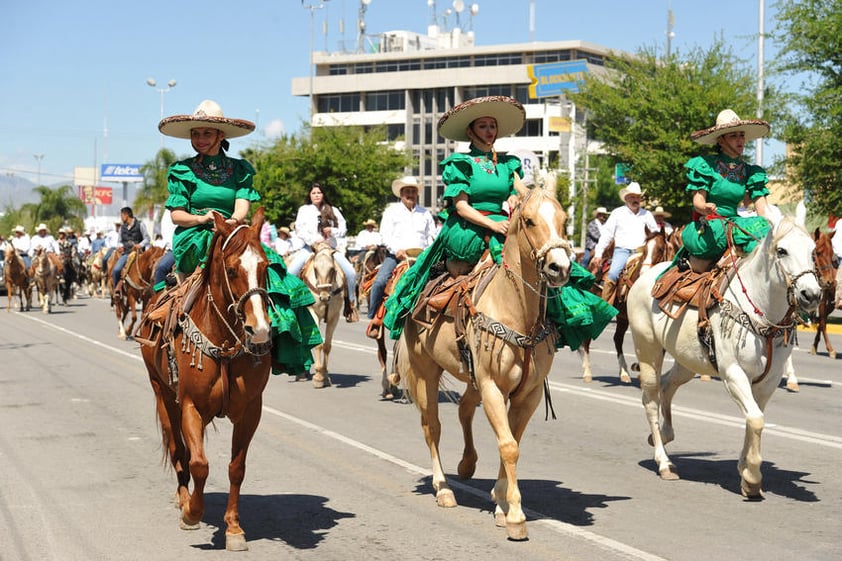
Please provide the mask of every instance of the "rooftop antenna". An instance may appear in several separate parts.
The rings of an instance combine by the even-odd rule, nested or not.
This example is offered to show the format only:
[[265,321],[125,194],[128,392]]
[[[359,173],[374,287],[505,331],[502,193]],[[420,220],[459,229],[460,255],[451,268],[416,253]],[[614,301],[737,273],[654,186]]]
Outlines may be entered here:
[[479,12],[479,4],[475,3],[470,6],[469,13],[469,31],[473,31],[473,19]]
[[673,29],[675,22],[674,16],[671,7],[671,0],[668,4],[668,11],[667,26],[666,35],[667,39],[666,46],[666,57],[668,61],[671,54],[671,41],[675,36]]
[[365,14],[368,6],[372,0],[360,0],[360,5],[358,13],[358,29],[357,52],[363,52],[364,48],[364,43],[366,31]]
[[464,0],[453,0],[452,6],[454,11],[456,14],[456,27],[459,28],[461,27],[460,22],[460,15],[465,8]]
[[530,38],[530,42],[535,42],[535,0],[530,0],[529,11],[529,20]]

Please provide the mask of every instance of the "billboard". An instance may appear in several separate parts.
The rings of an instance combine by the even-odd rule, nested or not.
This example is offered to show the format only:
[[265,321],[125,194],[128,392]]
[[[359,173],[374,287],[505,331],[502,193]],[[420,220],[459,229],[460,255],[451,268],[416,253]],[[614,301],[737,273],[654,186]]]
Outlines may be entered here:
[[90,205],[94,204],[99,205],[110,205],[113,201],[113,192],[112,188],[108,187],[85,185],[80,185],[78,188],[78,196],[86,205]]
[[133,182],[140,182],[144,180],[140,170],[141,164],[101,164],[100,181]]
[[586,60],[575,60],[562,62],[528,65],[527,68],[531,83],[529,87],[529,98],[534,99],[562,95],[566,92],[573,93],[578,92],[579,86],[589,72]]

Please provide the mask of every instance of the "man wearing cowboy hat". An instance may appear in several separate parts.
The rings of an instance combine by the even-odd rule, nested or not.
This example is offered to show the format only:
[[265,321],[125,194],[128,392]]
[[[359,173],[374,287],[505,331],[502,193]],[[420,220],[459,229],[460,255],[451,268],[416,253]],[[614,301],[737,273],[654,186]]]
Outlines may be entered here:
[[665,220],[673,215],[669,212],[664,210],[662,206],[656,206],[655,210],[652,213],[658,226],[659,232],[662,228],[666,235],[670,235],[673,231],[673,226]]
[[587,268],[593,256],[593,251],[597,244],[601,235],[602,226],[605,222],[609,214],[605,206],[600,206],[592,213],[593,219],[588,224],[587,229],[584,253],[582,259],[582,266]]
[[382,234],[374,229],[378,224],[372,219],[368,219],[363,223],[364,229],[357,234],[355,241],[355,247],[359,250],[371,250],[382,244]]
[[646,227],[655,232],[657,225],[652,213],[642,207],[642,192],[640,186],[637,182],[633,182],[619,191],[619,197],[625,204],[613,210],[603,225],[599,241],[594,250],[594,257],[597,267],[601,264],[603,254],[610,243],[614,240],[614,250],[611,260],[611,265],[604,279],[602,297],[609,303],[613,302],[616,284],[628,259],[646,240]]
[[[380,232],[387,249],[386,256],[371,287],[368,314],[369,319],[373,320],[381,304],[386,286],[398,262],[407,258],[407,250],[427,248],[434,240],[435,225],[432,215],[429,210],[418,204],[419,186],[417,179],[412,176],[405,176],[392,182],[392,192],[400,201],[390,204],[384,211],[380,226]],[[376,336],[370,323],[367,334]],[[378,324],[374,329],[380,329]]]
[[31,265],[30,251],[31,249],[31,240],[23,225],[18,225],[14,228],[13,233],[14,237],[10,241],[11,245],[15,248],[17,254],[21,256],[25,263],[26,268],[29,269]]
[[290,228],[284,226],[277,229],[277,236],[274,242],[273,248],[280,256],[285,257],[290,254],[292,249],[291,234]]
[[59,247],[54,237],[49,233],[49,229],[45,223],[40,223],[36,229],[36,235],[31,238],[31,252],[34,254],[38,249],[42,249],[49,253],[59,253]]

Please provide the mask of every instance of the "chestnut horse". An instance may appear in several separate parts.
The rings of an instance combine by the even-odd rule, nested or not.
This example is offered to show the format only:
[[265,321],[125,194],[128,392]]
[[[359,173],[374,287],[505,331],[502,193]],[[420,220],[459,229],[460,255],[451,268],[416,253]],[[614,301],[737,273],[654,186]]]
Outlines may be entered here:
[[[626,384],[631,384],[631,378],[628,372],[629,368],[623,350],[624,338],[629,326],[628,317],[626,311],[626,297],[630,288],[639,277],[643,273],[657,263],[673,260],[676,249],[663,229],[651,233],[646,227],[646,240],[636,253],[630,257],[618,279],[614,300],[612,304],[618,311],[613,339],[619,367],[619,381]],[[592,382],[592,372],[590,364],[590,340],[585,340],[578,350],[582,363],[582,381],[587,382]]]
[[43,313],[51,313],[52,298],[58,289],[59,283],[59,268],[48,252],[42,248],[37,248],[33,257],[30,272],[33,278],[38,291],[39,301]]
[[439,387],[444,370],[467,385],[458,405],[464,440],[463,455],[458,467],[460,478],[473,477],[477,460],[471,424],[478,404],[482,405],[497,438],[500,464],[497,479],[490,497],[496,502],[495,521],[498,526],[505,526],[510,539],[522,540],[527,538],[526,520],[517,479],[517,464],[520,453],[520,442],[529,420],[544,394],[545,384],[555,353],[555,332],[545,316],[548,287],[561,287],[569,281],[572,253],[570,245],[564,237],[565,214],[555,196],[536,186],[525,195],[512,216],[503,252],[503,265],[491,268],[465,304],[464,333],[460,333],[455,319],[441,313],[428,327],[408,316],[395,349],[395,372],[404,382],[421,414],[421,423],[432,460],[432,484],[439,507],[456,507],[455,497],[446,480],[439,453],[441,426],[439,418]]
[[[260,241],[260,230],[265,218],[262,207],[255,212],[250,226],[228,224],[220,214],[214,213],[214,230],[206,266],[185,282],[196,282],[192,307],[181,301],[174,302],[180,309],[174,331],[166,335],[159,322],[143,321],[137,335],[156,399],[164,449],[176,473],[178,483],[177,492],[181,529],[197,529],[205,511],[204,490],[210,465],[204,451],[205,427],[218,416],[227,416],[233,424],[231,459],[228,466],[229,494],[224,517],[226,525],[226,550],[248,550],[238,511],[240,490],[245,474],[247,450],[261,418],[262,394],[268,380],[271,366],[271,328],[268,316],[266,282],[268,261]],[[188,489],[192,475],[193,490]]]
[[318,324],[324,324],[322,335],[323,342],[313,349],[314,365],[313,385],[317,388],[327,387],[331,385],[328,369],[328,361],[332,346],[332,338],[344,308],[344,296],[346,289],[346,282],[345,277],[334,257],[336,250],[331,248],[328,244],[318,244],[314,248],[314,253],[302,270],[301,277],[313,295],[315,302],[310,308]]
[[[147,305],[153,293],[152,286],[155,265],[165,251],[161,248],[153,246],[144,251],[140,252],[140,246],[136,245],[131,251],[121,275],[122,279],[122,287],[121,294],[114,296],[115,312],[118,323],[118,337],[124,340],[128,339],[128,334],[132,333],[137,320],[137,304],[141,303],[141,312],[145,311]],[[130,312],[132,317],[127,328],[125,323]]]
[[16,293],[20,301],[18,308],[21,311],[27,311],[31,310],[31,287],[29,274],[25,266],[24,260],[18,255],[11,243],[6,249],[4,254],[5,262],[5,266],[4,271],[8,302],[7,305],[7,312],[11,311],[13,300]]
[[379,245],[374,248],[359,253],[354,263],[355,271],[358,279],[356,301],[358,308],[363,301],[369,304],[371,286],[375,277],[376,277],[379,265],[384,261],[388,249],[384,245]]

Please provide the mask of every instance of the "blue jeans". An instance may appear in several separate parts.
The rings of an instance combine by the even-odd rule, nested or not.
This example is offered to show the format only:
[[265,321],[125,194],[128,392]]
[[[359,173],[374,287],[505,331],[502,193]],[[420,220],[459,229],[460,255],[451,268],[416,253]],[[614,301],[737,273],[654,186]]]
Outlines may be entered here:
[[615,247],[612,257],[612,260],[610,268],[606,275],[611,281],[616,282],[622,272],[624,267],[630,256],[635,251],[630,249]]
[[[350,302],[355,305],[356,299],[356,275],[353,266],[343,253],[338,251],[334,253],[334,258],[345,275],[347,288]],[[309,258],[313,253],[309,246],[305,246],[298,251],[292,261],[287,268],[289,273],[298,276]]]
[[397,265],[397,260],[395,256],[391,254],[387,254],[380,266],[377,274],[372,284],[369,296],[368,319],[374,318],[383,299],[385,288],[393,272]]
[[580,264],[585,268],[587,268],[589,263],[590,263],[592,256],[592,249],[590,248],[585,248],[582,259]]
[[153,287],[165,279],[165,278],[173,269],[175,262],[173,254],[171,250],[167,250],[157,263],[153,279]]
[[120,256],[115,265],[111,273],[114,287],[116,287],[120,279],[120,275],[127,261],[128,255],[127,251]]

